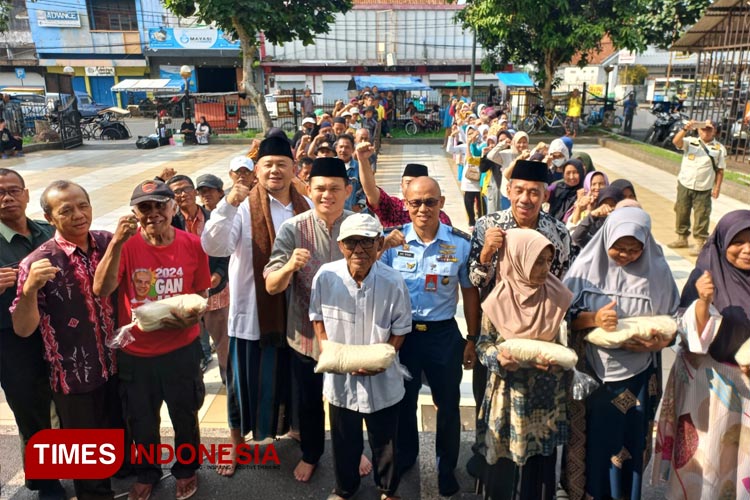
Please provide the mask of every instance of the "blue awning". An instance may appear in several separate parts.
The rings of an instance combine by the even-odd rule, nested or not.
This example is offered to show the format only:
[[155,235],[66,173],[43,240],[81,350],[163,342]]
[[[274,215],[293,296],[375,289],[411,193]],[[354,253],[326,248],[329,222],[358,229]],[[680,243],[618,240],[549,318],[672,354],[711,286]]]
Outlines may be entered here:
[[505,72],[500,73],[496,73],[496,75],[500,81],[504,86],[511,87],[536,87],[533,81],[527,73],[513,72],[514,73]]
[[361,90],[366,87],[371,87],[376,86],[379,91],[429,91],[433,89],[426,85],[418,77],[402,77],[380,76],[353,76],[354,80],[356,84],[357,90]]

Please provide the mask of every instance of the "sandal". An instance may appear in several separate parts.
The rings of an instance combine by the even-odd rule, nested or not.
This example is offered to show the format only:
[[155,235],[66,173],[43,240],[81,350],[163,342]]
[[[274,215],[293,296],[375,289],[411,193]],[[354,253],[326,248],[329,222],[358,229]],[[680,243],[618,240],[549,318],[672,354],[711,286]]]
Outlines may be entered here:
[[176,484],[176,489],[175,500],[185,500],[193,496],[197,491],[198,485],[197,473],[191,477],[183,479],[177,479]]
[[128,500],[149,500],[153,489],[153,485],[151,484],[135,482],[129,491],[128,496]]

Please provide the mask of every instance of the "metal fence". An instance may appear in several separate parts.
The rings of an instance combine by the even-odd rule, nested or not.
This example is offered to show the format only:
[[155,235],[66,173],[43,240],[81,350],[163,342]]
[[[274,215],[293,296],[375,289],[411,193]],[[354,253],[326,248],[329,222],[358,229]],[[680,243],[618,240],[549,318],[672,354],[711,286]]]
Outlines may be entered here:
[[12,133],[25,136],[33,136],[36,132],[36,121],[48,121],[48,111],[45,103],[36,103],[24,102],[22,103],[6,103],[2,109],[2,116],[5,120],[8,128]]

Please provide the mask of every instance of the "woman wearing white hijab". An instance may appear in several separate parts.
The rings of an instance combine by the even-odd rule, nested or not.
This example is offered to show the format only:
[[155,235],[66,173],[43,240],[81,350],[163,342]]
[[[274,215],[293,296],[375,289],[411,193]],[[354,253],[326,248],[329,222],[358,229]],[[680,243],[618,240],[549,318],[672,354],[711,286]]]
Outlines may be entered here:
[[618,318],[625,318],[676,314],[679,303],[679,293],[662,251],[651,236],[651,218],[641,208],[625,207],[614,211],[578,257],[563,280],[574,295],[570,316],[572,320],[572,343],[579,353],[579,369],[593,375],[601,384],[585,401],[571,403],[572,432],[567,452],[566,487],[571,500],[586,498],[639,500],[641,493],[642,475],[650,455],[654,417],[661,394],[661,372],[660,351],[671,342],[658,337],[647,340],[633,340],[619,349],[607,349],[584,343],[583,338],[595,326],[612,332],[616,327]]

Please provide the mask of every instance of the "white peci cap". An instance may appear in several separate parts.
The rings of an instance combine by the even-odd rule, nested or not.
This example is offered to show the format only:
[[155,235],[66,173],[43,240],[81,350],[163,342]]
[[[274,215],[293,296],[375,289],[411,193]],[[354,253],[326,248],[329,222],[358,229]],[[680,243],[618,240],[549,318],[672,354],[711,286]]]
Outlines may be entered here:
[[337,241],[341,241],[352,236],[361,236],[369,238],[374,238],[382,235],[383,231],[383,227],[380,222],[371,215],[367,214],[352,214],[345,219],[341,224],[340,233]]

